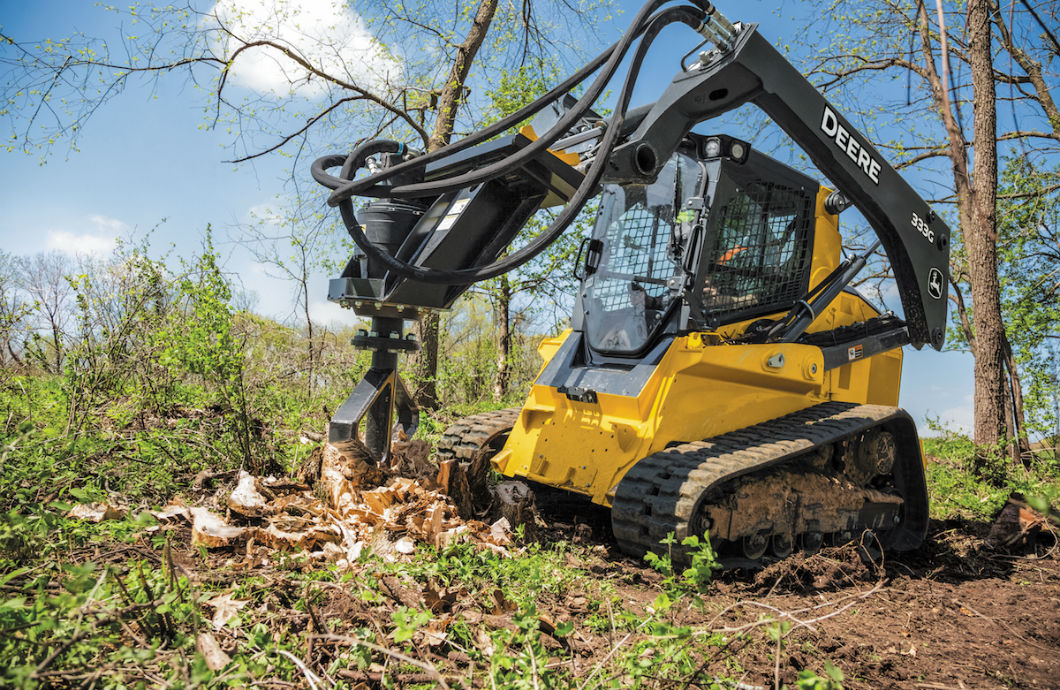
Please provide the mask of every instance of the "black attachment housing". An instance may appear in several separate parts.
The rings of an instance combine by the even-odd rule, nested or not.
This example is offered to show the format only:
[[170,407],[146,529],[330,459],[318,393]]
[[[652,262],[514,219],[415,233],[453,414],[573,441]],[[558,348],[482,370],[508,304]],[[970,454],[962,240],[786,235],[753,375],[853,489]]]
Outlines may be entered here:
[[[507,174],[466,189],[416,201],[383,199],[366,204],[357,214],[370,240],[386,252],[417,267],[435,269],[458,269],[490,263],[500,257],[537,209],[566,202],[584,178],[580,172],[547,151]],[[328,298],[362,315],[416,319],[423,310],[448,308],[466,289],[467,285],[433,285],[409,279],[376,265],[359,251],[352,256],[340,277],[330,280]],[[425,181],[453,176],[509,156],[533,141],[523,134],[513,134],[467,150],[428,165],[423,172]]]

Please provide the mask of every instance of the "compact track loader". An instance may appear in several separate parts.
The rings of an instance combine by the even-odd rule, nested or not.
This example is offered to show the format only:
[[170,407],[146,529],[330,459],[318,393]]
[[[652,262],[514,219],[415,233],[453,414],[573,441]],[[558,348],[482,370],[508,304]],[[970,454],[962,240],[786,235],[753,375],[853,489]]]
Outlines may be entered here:
[[[732,24],[707,1],[669,6],[657,0],[645,4],[622,39],[544,97],[488,128],[426,155],[391,140],[369,140],[347,155],[326,156],[313,163],[314,179],[328,187],[358,250],[331,285],[329,298],[371,319],[371,328],[353,342],[373,351],[372,368],[334,416],[328,434],[334,444],[362,437],[377,460],[386,461],[395,425],[411,435],[419,414],[397,372],[398,356],[419,346],[403,332],[406,322],[451,305],[473,282],[504,274],[531,259],[564,231],[591,196],[601,197],[592,236],[583,241],[576,268],[580,282],[569,329],[539,347],[545,361],[523,408],[471,416],[448,429],[437,453],[465,460],[487,448],[501,473],[574,493],[610,509],[615,539],[633,555],[654,549],[665,536],[708,535],[727,563],[755,562],[871,531],[885,548],[911,549],[923,542],[928,516],[923,460],[914,422],[897,406],[903,345],[943,347],[950,230],[874,148],[751,24]],[[760,108],[806,152],[836,191],[726,135],[692,134],[693,126],[748,102]],[[627,108],[645,54],[663,26],[685,24],[710,45],[680,71],[656,103],[634,109]],[[905,317],[881,313],[848,286],[881,244],[892,266]],[[843,258],[837,214],[855,204],[879,237],[866,251]],[[590,109],[629,52],[633,53],[611,118],[601,118]],[[508,249],[531,216],[544,207],[559,207],[551,226],[515,251]],[[593,74],[597,75],[578,100],[568,92]],[[535,116],[531,126],[507,135],[512,126]],[[355,212],[353,197],[373,199]]]

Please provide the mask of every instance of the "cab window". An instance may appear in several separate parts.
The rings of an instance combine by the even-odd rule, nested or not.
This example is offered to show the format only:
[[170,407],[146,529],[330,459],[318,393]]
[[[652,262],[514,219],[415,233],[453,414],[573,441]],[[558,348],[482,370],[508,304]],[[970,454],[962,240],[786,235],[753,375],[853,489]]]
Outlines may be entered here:
[[764,181],[735,182],[729,195],[712,210],[702,258],[699,286],[703,312],[714,323],[729,322],[786,308],[794,304],[802,295],[810,261],[812,212],[809,196],[802,190]]

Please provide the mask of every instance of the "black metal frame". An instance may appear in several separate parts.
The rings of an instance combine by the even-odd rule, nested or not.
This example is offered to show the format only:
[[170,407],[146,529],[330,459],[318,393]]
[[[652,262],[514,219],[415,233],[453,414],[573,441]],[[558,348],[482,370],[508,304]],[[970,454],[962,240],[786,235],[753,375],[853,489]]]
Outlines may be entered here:
[[654,178],[659,165],[645,169],[645,161],[665,161],[693,126],[750,102],[760,108],[804,150],[817,167],[856,205],[879,236],[894,271],[913,345],[919,347],[926,343],[940,350],[944,343],[948,305],[943,292],[932,286],[932,276],[948,276],[950,231],[946,225],[864,136],[839,113],[809,81],[757,32],[757,25],[741,26],[720,51],[713,51],[693,69],[679,74],[625,142],[613,151],[605,182],[640,183]]
[[[549,152],[545,152],[508,174],[472,187],[422,199],[425,209],[393,255],[401,260],[422,268],[453,270],[490,263],[500,257],[537,209],[565,202],[581,182],[584,175]],[[468,285],[435,285],[411,280],[390,271],[371,276],[361,255],[355,254],[339,278],[330,279],[328,300],[350,307],[361,316],[418,318],[422,310],[447,309],[466,291]],[[515,153],[532,142],[523,134],[513,134],[469,149],[427,166],[423,178],[429,181],[484,166]],[[365,224],[370,236],[372,231],[370,218]]]
[[[358,438],[361,422],[365,423],[364,442],[377,464],[389,462],[391,444],[396,422],[405,435],[411,437],[418,426],[418,408],[398,373],[398,350],[407,350],[409,341],[400,337],[403,324],[403,319],[377,318],[372,320],[373,342],[372,366],[346,400],[337,410],[330,421],[328,438],[329,444],[340,445]],[[394,340],[392,347],[388,347],[388,340]]]

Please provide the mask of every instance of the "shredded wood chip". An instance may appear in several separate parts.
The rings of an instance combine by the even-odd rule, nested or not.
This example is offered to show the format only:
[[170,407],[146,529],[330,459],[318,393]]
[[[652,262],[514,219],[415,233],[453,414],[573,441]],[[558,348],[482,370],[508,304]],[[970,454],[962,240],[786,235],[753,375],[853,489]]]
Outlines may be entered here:
[[181,517],[190,521],[190,515],[188,507],[178,498],[173,498],[171,502],[159,511],[149,511],[149,513],[161,522],[167,522],[177,517]]
[[[153,515],[162,522],[182,517],[192,523],[192,544],[212,548],[236,547],[246,557],[233,559],[232,563],[268,562],[271,550],[305,550],[311,560],[333,562],[340,567],[349,567],[358,560],[366,543],[385,558],[394,559],[413,554],[419,542],[441,547],[468,541],[507,557],[512,543],[512,524],[504,517],[490,525],[479,520],[463,520],[453,499],[445,492],[453,476],[467,485],[459,465],[447,461],[438,469],[428,463],[428,446],[419,441],[396,442],[389,469],[377,465],[363,443],[325,444],[310,455],[317,467],[300,475],[304,481],[239,474],[236,487],[226,499],[227,519],[202,506],[188,507],[177,499]],[[219,608],[215,619],[229,620],[220,614]]]
[[511,526],[507,518],[503,517],[494,522],[490,527],[490,537],[493,543],[498,546],[507,546],[511,544],[511,535],[512,533]]
[[228,546],[232,541],[241,537],[246,530],[242,527],[230,526],[220,517],[203,508],[194,507],[189,509],[193,517],[192,534],[192,544],[213,548]]
[[262,515],[266,512],[267,507],[266,498],[257,490],[255,478],[245,471],[241,471],[236,488],[227,499],[227,505],[234,511],[249,517],[254,517]]
[[93,502],[95,503],[81,504],[76,505],[67,513],[67,517],[79,519],[94,523],[98,523],[107,520],[121,519],[125,516],[127,509],[123,507],[117,506],[102,502]]
[[342,537],[337,527],[325,524],[315,524],[303,521],[299,524],[289,519],[285,520],[273,521],[263,530],[258,530],[256,536],[262,543],[272,548],[285,550],[294,548],[311,549],[321,544],[341,541]]

